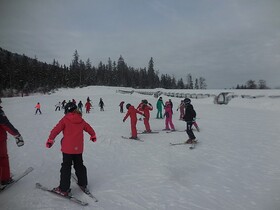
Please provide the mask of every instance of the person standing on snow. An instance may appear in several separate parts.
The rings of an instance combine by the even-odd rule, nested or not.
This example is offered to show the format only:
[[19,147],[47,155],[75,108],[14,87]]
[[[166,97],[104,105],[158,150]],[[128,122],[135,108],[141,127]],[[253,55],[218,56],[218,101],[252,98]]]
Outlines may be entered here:
[[137,113],[142,115],[143,117],[144,115],[144,114],[136,109],[135,108],[135,107],[128,103],[126,106],[127,110],[128,110],[124,118],[123,117],[123,121],[124,123],[129,116],[131,120],[131,135],[130,139],[135,139],[139,138],[137,136],[137,130],[136,126],[137,122]]
[[145,131],[143,132],[147,133],[151,133],[151,130],[149,122],[150,116],[150,110],[151,112],[153,110],[153,106],[149,103],[148,102],[145,98],[143,101],[142,99],[142,101],[137,108],[139,111],[143,111],[144,115],[145,115],[144,119]]
[[159,118],[162,119],[163,118],[162,111],[164,106],[163,102],[162,97],[159,97],[159,98],[156,105],[157,109],[157,114],[156,118],[159,119]]
[[0,184],[2,185],[6,185],[14,181],[11,177],[9,161],[8,153],[7,148],[7,132],[15,137],[17,146],[20,147],[24,145],[24,141],[21,135],[17,129],[10,123],[3,110],[1,106],[0,107]]
[[99,103],[100,111],[104,111],[104,103],[102,98],[101,97]]
[[196,113],[194,109],[192,103],[191,105],[191,100],[189,98],[185,98],[184,101],[185,106],[185,110],[184,121],[186,121],[187,130],[186,131],[189,138],[185,143],[190,144],[194,143],[194,142],[196,138],[192,130],[192,126],[196,116]]
[[51,131],[48,139],[46,143],[46,148],[51,148],[55,141],[56,136],[61,132],[63,132],[63,137],[61,141],[61,148],[63,159],[61,166],[60,175],[60,185],[52,190],[66,197],[70,191],[71,173],[71,167],[73,163],[75,173],[78,179],[78,185],[85,191],[88,183],[87,176],[87,170],[83,163],[83,154],[84,142],[83,131],[87,132],[90,136],[90,141],[96,142],[96,134],[93,128],[82,118],[82,114],[77,110],[77,106],[72,102],[65,105],[65,115]]
[[36,115],[38,111],[41,115],[42,114],[41,109],[40,110],[41,106],[39,102],[38,102],[35,107],[36,108],[35,115]]
[[123,101],[121,101],[119,105],[120,107],[120,113],[123,113],[123,106],[125,102]]
[[83,104],[80,100],[78,104],[78,109],[82,114],[82,110]]
[[85,105],[86,111],[86,113],[90,113],[90,110],[92,106],[90,102],[91,101],[87,101]]
[[170,130],[171,128],[171,131],[175,131],[175,129],[174,125],[172,121],[172,117],[173,113],[172,114],[172,109],[170,101],[166,101],[165,106],[165,114],[164,112],[165,119],[165,129],[163,130]]
[[58,111],[56,110],[60,111],[61,106],[61,102],[58,102],[55,106],[55,111]]
[[63,100],[61,104],[62,105],[62,109],[64,109],[66,102],[66,100]]

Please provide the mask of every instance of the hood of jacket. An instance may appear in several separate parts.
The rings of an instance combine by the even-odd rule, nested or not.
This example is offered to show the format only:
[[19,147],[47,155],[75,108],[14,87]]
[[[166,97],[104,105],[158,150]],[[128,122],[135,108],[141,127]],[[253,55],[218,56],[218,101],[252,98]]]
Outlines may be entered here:
[[75,124],[79,124],[83,122],[83,119],[80,114],[71,112],[69,114],[68,112],[65,116],[65,120],[66,119],[72,123]]

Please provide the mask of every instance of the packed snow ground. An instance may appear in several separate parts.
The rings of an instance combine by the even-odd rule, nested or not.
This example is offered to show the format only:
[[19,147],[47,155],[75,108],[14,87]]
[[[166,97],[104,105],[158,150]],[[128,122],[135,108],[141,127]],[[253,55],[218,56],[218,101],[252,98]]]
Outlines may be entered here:
[[[39,95],[26,97],[4,98],[2,105],[7,116],[24,137],[25,145],[18,149],[13,138],[10,134],[8,145],[11,169],[14,175],[30,166],[34,167],[34,171],[11,188],[0,194],[0,210],[58,210],[65,209],[69,210],[80,209],[111,210],[262,210],[280,210],[280,119],[280,98],[268,98],[267,95],[280,95],[280,91],[270,90],[264,92],[265,97],[253,99],[235,98],[230,101],[228,105],[217,105],[213,103],[213,98],[192,99],[192,103],[197,111],[198,123],[201,129],[200,133],[195,131],[199,143],[194,150],[190,150],[188,145],[178,146],[170,146],[169,142],[181,142],[187,139],[186,132],[167,133],[161,130],[159,134],[146,134],[138,135],[144,142],[121,139],[121,135],[130,136],[130,125],[129,118],[124,124],[122,120],[124,115],[119,112],[119,104],[122,100],[137,106],[142,99],[146,99],[155,106],[156,98],[135,93],[131,94],[124,94],[116,93],[117,87],[88,87],[73,89],[62,89],[51,95]],[[73,182],[71,187],[74,195],[83,200],[89,202],[89,206],[83,207],[64,199],[35,188],[35,183],[39,182],[47,187],[57,187],[59,182],[61,158],[60,143],[61,135],[57,136],[55,145],[49,149],[45,148],[45,143],[51,130],[63,115],[63,111],[55,112],[55,105],[58,101],[75,99],[84,103],[88,95],[93,101],[94,109],[88,114],[83,115],[84,119],[92,125],[97,134],[97,143],[89,142],[89,136],[85,133],[85,141],[84,162],[88,170],[89,189],[100,201],[96,203],[82,193]],[[174,114],[173,119],[176,129],[185,130],[185,123],[178,120],[180,114],[176,110],[181,98],[172,98],[174,105]],[[155,119],[156,109],[151,114],[150,123],[153,130],[160,130],[164,128],[164,120]],[[36,102],[41,102],[43,115],[34,115]],[[100,112],[98,106],[100,96],[105,101],[105,112]],[[143,121],[138,121],[137,127],[140,132],[144,130]],[[163,96],[164,102],[170,98]],[[253,95],[260,93],[249,92]],[[211,94],[211,89],[206,91]]]

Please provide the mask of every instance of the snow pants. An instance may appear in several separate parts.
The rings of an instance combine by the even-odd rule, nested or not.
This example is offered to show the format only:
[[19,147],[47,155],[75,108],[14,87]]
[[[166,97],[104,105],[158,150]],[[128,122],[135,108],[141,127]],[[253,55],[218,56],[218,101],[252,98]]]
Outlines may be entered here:
[[41,115],[42,113],[40,109],[36,109],[35,114],[35,115],[39,112]]
[[8,155],[7,146],[7,140],[1,140],[0,143],[0,184],[3,181],[8,181],[11,177],[10,172],[10,168]]
[[131,119],[131,137],[136,138],[137,136],[137,127],[136,129],[137,120],[133,120],[133,122]]
[[149,132],[151,131],[149,122],[149,118],[145,117],[144,120],[145,129],[148,133]]
[[193,123],[194,122],[191,121],[187,122],[187,128],[186,132],[187,132],[189,139],[196,139],[196,138],[192,130],[192,127]]
[[175,130],[174,123],[173,125],[172,119],[172,115],[170,115],[170,116],[165,118],[165,129],[168,130],[171,128],[173,130]]
[[60,184],[59,186],[61,190],[62,191],[66,192],[65,191],[69,190],[71,181],[71,168],[72,164],[73,164],[75,171],[75,173],[78,179],[78,185],[83,186],[87,186],[88,182],[87,181],[87,170],[85,166],[83,165],[83,161],[82,154],[70,154],[62,153],[63,155],[63,161],[61,165],[60,176]]
[[158,119],[159,118],[163,118],[162,113],[162,109],[158,109],[157,111],[157,115],[156,118]]

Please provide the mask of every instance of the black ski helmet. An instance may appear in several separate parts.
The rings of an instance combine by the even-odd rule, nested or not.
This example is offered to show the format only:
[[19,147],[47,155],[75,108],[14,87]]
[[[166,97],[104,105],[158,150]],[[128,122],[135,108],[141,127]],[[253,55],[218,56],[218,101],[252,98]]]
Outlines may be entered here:
[[184,99],[184,104],[190,104],[191,103],[191,99],[187,98]]
[[70,112],[72,112],[77,109],[77,108],[76,104],[72,102],[68,102],[65,106],[65,108],[63,109],[65,109],[64,113],[66,114]]
[[131,105],[129,102],[126,106],[126,107],[128,110]]

